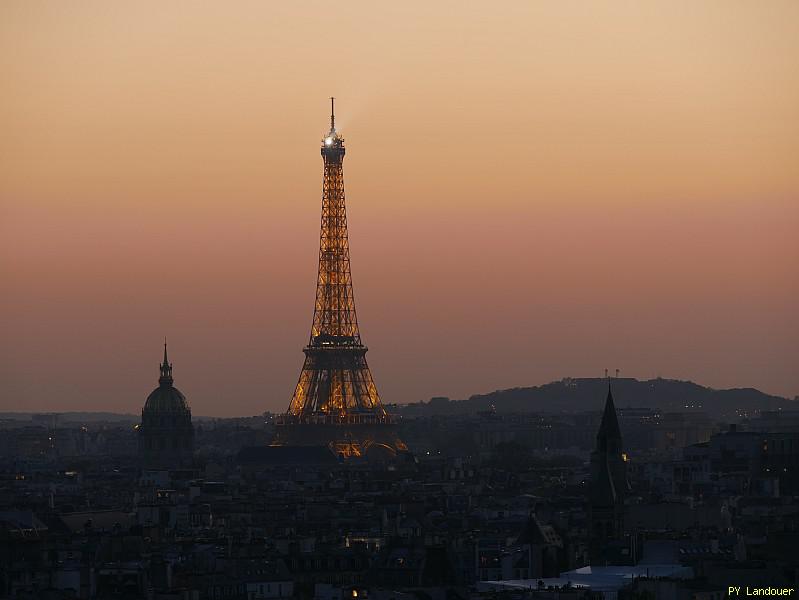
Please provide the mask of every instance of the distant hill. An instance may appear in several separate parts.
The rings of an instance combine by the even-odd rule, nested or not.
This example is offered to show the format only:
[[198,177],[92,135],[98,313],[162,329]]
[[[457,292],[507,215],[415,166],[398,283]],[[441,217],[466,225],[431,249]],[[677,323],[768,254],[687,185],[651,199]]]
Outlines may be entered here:
[[[704,412],[717,419],[734,420],[764,411],[782,409],[799,410],[799,401],[766,394],[754,388],[742,388],[719,390],[702,386],[693,382],[660,378],[643,381],[631,378],[619,378],[612,381],[613,391],[617,408],[633,407],[640,408],[657,408],[664,412]],[[389,406],[390,412],[410,416],[465,414],[491,410],[501,413],[535,412],[549,414],[598,411],[603,407],[607,389],[607,380],[603,378],[565,378],[559,381],[537,386],[506,389],[472,396],[464,400],[453,400],[443,397],[436,397],[426,402]],[[57,413],[59,423],[119,422],[134,423],[140,420],[140,415],[100,412],[64,412]],[[46,423],[48,413],[14,412],[0,412],[0,420],[30,421],[35,414],[35,422]],[[219,418],[196,415],[192,417],[196,423],[213,420],[262,421],[264,416]]]
[[[673,380],[661,378],[643,381],[631,378],[619,378],[612,381],[613,393],[617,407],[659,408],[662,412],[705,412],[715,418],[725,418],[732,419],[761,411],[783,409],[799,409],[799,403],[782,397],[769,395],[752,388],[717,390],[688,381]],[[429,401],[398,407],[402,413],[407,415],[460,414],[491,410],[501,413],[524,412],[556,413],[593,411],[602,409],[607,391],[607,380],[603,378],[566,378],[559,381],[538,386],[500,390],[489,393],[472,396],[466,400],[452,401],[447,398],[433,398]]]

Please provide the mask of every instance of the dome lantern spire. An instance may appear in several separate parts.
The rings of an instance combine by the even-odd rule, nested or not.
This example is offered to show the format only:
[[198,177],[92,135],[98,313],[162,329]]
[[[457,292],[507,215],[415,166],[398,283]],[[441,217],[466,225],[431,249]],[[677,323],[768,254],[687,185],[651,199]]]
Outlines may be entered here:
[[164,346],[164,355],[162,364],[160,364],[160,374],[159,383],[162,385],[167,385],[171,386],[173,382],[172,371],[172,365],[168,362],[167,347],[167,341],[165,337]]

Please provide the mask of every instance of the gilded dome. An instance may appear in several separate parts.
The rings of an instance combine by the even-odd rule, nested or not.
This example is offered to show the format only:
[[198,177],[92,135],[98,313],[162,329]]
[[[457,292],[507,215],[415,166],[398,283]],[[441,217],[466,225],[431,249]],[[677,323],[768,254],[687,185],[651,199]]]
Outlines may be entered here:
[[148,397],[142,411],[143,417],[156,415],[173,416],[186,416],[190,418],[191,412],[184,394],[174,387],[172,373],[172,364],[168,361],[166,345],[165,343],[163,362],[159,365],[160,371],[159,385]]
[[148,396],[143,409],[143,413],[190,414],[190,410],[184,394],[170,384],[166,385],[161,384]]
[[138,429],[139,450],[143,465],[147,468],[165,469],[190,467],[193,461],[194,441],[194,433],[190,409],[184,395],[173,386],[172,367],[168,360],[165,343],[163,362],[160,366],[159,386],[148,396],[142,411],[141,423]]

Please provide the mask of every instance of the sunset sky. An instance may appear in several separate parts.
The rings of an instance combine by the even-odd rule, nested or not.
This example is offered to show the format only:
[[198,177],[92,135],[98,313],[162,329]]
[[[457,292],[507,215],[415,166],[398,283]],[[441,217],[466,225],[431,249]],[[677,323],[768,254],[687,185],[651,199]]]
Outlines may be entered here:
[[4,0],[0,13],[0,410],[107,410],[137,413],[157,381],[163,338],[168,335],[175,380],[197,415],[248,415],[286,409],[298,377],[311,324],[317,264],[322,165],[318,144],[328,125],[330,95],[337,96],[337,123],[348,147],[344,164],[356,305],[371,368],[384,402],[413,402],[439,395],[455,397],[619,369],[625,377],[690,379],[714,387],[752,387],[793,398],[799,388],[799,1],[601,2],[353,2],[45,2]]

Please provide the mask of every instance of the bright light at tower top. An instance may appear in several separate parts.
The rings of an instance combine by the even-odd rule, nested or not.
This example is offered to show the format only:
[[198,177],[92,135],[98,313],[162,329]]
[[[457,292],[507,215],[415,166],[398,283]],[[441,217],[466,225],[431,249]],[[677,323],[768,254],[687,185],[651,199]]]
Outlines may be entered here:
[[338,132],[333,129],[331,129],[325,136],[323,139],[323,143],[324,147],[330,148],[334,146],[341,146],[343,142],[343,138],[339,134]]

